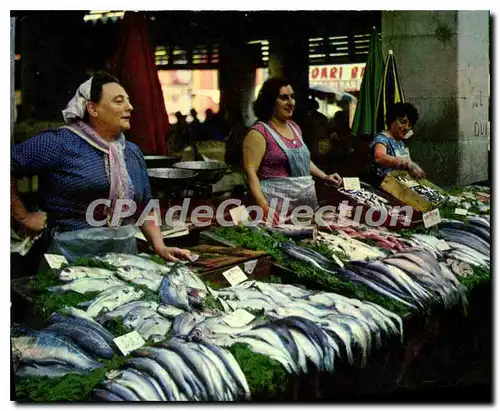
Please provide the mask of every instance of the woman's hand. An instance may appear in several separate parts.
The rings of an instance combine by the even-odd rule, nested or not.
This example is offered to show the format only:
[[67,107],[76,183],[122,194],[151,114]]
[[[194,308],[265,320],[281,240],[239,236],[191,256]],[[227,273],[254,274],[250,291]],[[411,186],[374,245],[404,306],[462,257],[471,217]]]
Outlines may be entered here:
[[158,255],[168,261],[175,262],[179,261],[181,259],[186,260],[190,260],[191,252],[188,250],[175,247],[168,247],[164,246],[155,251]]
[[335,186],[340,187],[343,181],[341,177],[338,173],[333,173],[335,174],[328,175],[323,179],[326,180],[324,181],[333,183]]
[[425,173],[422,168],[415,163],[412,162],[408,168],[409,172],[410,175],[415,178],[420,179],[425,177]]
[[35,236],[39,233],[46,227],[47,223],[47,214],[41,210],[36,212],[29,212],[20,222],[27,230],[31,236]]

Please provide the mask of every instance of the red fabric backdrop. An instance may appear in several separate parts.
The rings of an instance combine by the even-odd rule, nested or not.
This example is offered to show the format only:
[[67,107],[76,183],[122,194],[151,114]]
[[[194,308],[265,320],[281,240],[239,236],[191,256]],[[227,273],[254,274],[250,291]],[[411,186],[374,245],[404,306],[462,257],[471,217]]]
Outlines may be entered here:
[[128,136],[129,140],[137,144],[145,154],[167,155],[166,135],[170,128],[168,117],[154,59],[152,47],[149,41],[148,30],[148,19],[145,12],[126,12],[120,26],[116,49],[108,60],[108,68],[111,73],[118,77],[129,95],[134,109],[132,113],[131,126]]

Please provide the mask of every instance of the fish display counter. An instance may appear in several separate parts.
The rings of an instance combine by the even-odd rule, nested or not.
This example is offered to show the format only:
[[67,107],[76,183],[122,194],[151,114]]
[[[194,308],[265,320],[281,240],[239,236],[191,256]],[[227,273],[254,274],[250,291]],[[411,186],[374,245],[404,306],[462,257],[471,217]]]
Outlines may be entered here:
[[[440,330],[462,322],[465,312],[473,312],[478,298],[473,296],[477,289],[490,282],[490,216],[473,214],[481,206],[475,203],[467,215],[455,219],[447,218],[429,229],[419,227],[393,232],[386,228],[372,228],[360,223],[347,226],[333,224],[326,228],[318,227],[313,237],[289,238],[283,232],[242,226],[211,229],[204,237],[225,242],[222,246],[197,246],[200,254],[214,254],[201,264],[169,263],[150,255],[107,254],[40,273],[31,282],[33,304],[39,320],[38,327],[14,326],[11,337],[13,373],[17,401],[222,401],[339,399],[344,395],[398,385],[424,342],[434,340]],[[257,258],[265,258],[270,264],[269,275],[230,277],[226,283],[203,277],[202,272],[244,264]],[[461,201],[473,188],[452,195]],[[442,215],[452,217],[450,208]]]

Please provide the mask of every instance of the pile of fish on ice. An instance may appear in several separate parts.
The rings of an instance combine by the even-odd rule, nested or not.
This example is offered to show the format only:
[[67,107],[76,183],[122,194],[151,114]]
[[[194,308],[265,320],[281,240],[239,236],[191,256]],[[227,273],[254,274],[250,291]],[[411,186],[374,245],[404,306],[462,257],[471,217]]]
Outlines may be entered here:
[[490,187],[475,186],[473,187],[465,187],[461,193],[449,196],[448,203],[455,205],[457,207],[469,210],[474,206],[478,209],[481,214],[489,213],[490,209],[490,202],[491,198],[490,193]]

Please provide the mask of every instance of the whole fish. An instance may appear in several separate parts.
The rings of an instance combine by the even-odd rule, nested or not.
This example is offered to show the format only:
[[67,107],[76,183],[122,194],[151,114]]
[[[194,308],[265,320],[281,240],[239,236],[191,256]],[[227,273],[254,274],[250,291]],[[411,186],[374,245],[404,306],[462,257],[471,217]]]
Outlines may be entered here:
[[131,282],[138,285],[144,285],[151,290],[156,292],[159,289],[163,276],[153,271],[131,266],[122,266],[117,269],[116,275],[124,280]]
[[287,295],[292,298],[304,298],[314,293],[311,292],[311,291],[301,287],[288,284],[269,283],[269,287],[270,286]]
[[411,308],[416,308],[415,305],[399,297],[389,290],[355,273],[349,270],[343,269],[339,269],[339,273],[345,276],[351,280],[362,284],[367,286],[376,292],[380,294],[396,300],[407,306]]
[[198,378],[178,354],[172,351],[162,348],[147,347],[136,350],[135,355],[151,358],[168,370],[172,378],[180,389],[185,392],[188,398],[192,400],[209,400],[201,382]]
[[160,401],[165,400],[156,389],[143,374],[135,370],[126,369],[121,371],[113,370],[107,374],[107,378],[118,382],[122,385],[134,391],[137,396],[143,401]]
[[166,335],[170,329],[172,324],[171,321],[158,314],[154,316],[146,319],[142,322],[139,323],[135,329],[145,340],[151,339],[154,342],[164,341]]
[[12,344],[13,350],[18,350],[21,354],[21,363],[33,363],[44,364],[58,362],[65,364],[84,370],[92,370],[103,366],[73,344],[66,338],[49,332],[37,331],[30,331],[28,336],[12,338]]
[[109,277],[114,276],[114,271],[112,271],[107,269],[91,267],[81,266],[70,266],[72,267],[67,267],[59,271],[59,281],[67,282],[83,278],[102,277]]
[[111,311],[108,311],[98,316],[97,319],[99,323],[104,324],[108,321],[114,319],[118,317],[124,317],[130,312],[135,309],[139,309],[140,308],[154,311],[158,309],[158,303],[151,301],[144,301],[132,301],[122,305],[118,307]]
[[90,317],[86,316],[85,311],[74,308],[65,307],[61,311],[64,315],[56,312],[51,315],[48,320],[48,324],[57,324],[61,323],[66,324],[70,327],[76,327],[88,329],[100,335],[109,347],[115,347],[113,334],[96,322]]
[[[241,337],[250,338],[256,339],[268,344],[276,349],[280,351],[281,355],[287,359],[291,363],[297,364],[295,359],[294,359],[277,333],[272,328],[266,327],[259,327],[261,328],[251,330],[248,332],[241,334]],[[307,370],[303,372],[307,373]]]
[[233,381],[224,364],[212,351],[205,347],[195,343],[188,343],[189,348],[198,353],[205,363],[208,371],[211,375],[217,390],[215,398],[220,401],[233,401],[237,395],[237,387],[235,382]]
[[285,253],[294,258],[308,263],[319,269],[327,272],[331,274],[336,274],[336,272],[325,268],[314,258],[311,255],[304,253],[302,249],[289,243],[280,243],[280,247]]
[[98,401],[111,401],[109,402],[116,401],[124,401],[124,399],[111,392],[107,390],[101,389],[93,389],[92,394],[93,398]]
[[175,319],[177,316],[187,312],[183,310],[178,308],[171,305],[166,305],[160,304],[157,309],[157,312],[167,318],[171,319]]
[[165,320],[169,321],[161,316],[156,312],[155,308],[151,307],[137,307],[130,310],[123,318],[123,324],[126,328],[131,329],[135,329],[135,331],[139,327],[148,319],[155,317],[160,317]]
[[127,364],[138,370],[148,374],[155,379],[160,385],[164,394],[166,395],[168,401],[178,401],[180,398],[180,391],[168,372],[158,363],[150,358],[144,357],[138,357],[136,358],[132,358],[127,361]]
[[215,353],[225,364],[226,368],[231,374],[233,378],[244,392],[245,397],[247,400],[251,398],[251,393],[245,376],[240,367],[238,363],[230,351],[224,349],[214,344],[211,344],[203,340],[200,344],[207,347]]
[[131,389],[126,387],[115,381],[106,380],[101,385],[108,391],[112,393],[126,401],[142,401]]
[[39,364],[35,363],[27,363],[19,366],[15,373],[16,377],[24,378],[31,377],[36,377],[59,378],[72,373],[79,374],[86,374],[89,372],[69,365],[68,364],[56,363]]
[[77,345],[90,354],[94,356],[108,359],[113,357],[114,353],[113,349],[99,333],[88,327],[80,326],[76,323],[69,323],[60,322],[51,325],[44,330],[48,332],[53,332],[68,337],[76,343]]
[[190,309],[184,275],[180,269],[180,265],[176,264],[168,274],[163,277],[160,288],[160,297],[163,304],[170,305],[189,311]]
[[154,388],[163,401],[168,401],[168,399],[158,381],[152,376],[148,374],[132,368],[129,368],[128,371],[133,372],[137,374],[142,376],[144,379],[148,381],[150,385]]
[[108,289],[113,286],[121,285],[122,286],[127,285],[113,275],[106,277],[93,277],[83,278],[77,279],[60,286],[56,286],[48,287],[48,291],[55,292],[61,292],[74,291],[83,294],[91,292],[100,292]]
[[465,233],[462,231],[444,228],[439,230],[439,232],[445,240],[450,241],[457,242],[468,246],[480,253],[486,255],[490,255],[490,244],[486,241],[479,237],[469,232]]
[[140,299],[144,294],[144,292],[140,290],[136,290],[132,287],[128,286],[114,286],[98,295],[90,304],[86,310],[88,315],[94,318],[98,316],[103,311],[110,311],[128,302]]
[[202,382],[206,388],[210,398],[215,400],[219,397],[217,387],[212,375],[207,367],[207,365],[197,353],[197,352],[187,346],[187,345],[174,340],[170,340],[162,345],[169,350],[173,351],[179,355],[192,371],[193,370],[197,376]]
[[186,312],[177,316],[174,320],[172,326],[174,336],[188,336],[189,334],[197,324],[202,322],[205,318],[204,314],[200,314],[193,312]]
[[168,273],[174,263],[166,262],[162,265],[155,262],[150,259],[142,257],[135,255],[115,253],[109,253],[99,258],[97,258],[108,263],[116,267],[131,266],[138,267],[146,270],[157,271],[161,272],[164,274]]

